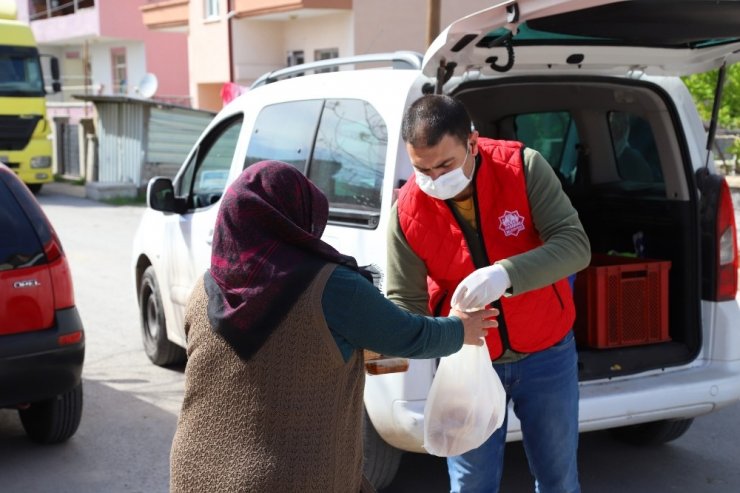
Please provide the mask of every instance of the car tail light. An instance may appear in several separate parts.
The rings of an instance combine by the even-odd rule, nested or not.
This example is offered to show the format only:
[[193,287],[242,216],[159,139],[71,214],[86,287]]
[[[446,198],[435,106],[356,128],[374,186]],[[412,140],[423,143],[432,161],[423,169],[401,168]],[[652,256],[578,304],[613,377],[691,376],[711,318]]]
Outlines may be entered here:
[[71,345],[79,343],[83,340],[83,331],[76,331],[66,334],[58,336],[58,342],[59,346]]
[[48,261],[54,296],[54,306],[56,310],[67,308],[74,306],[74,294],[70,269],[59,240],[55,232],[52,230],[51,238],[45,246],[44,250]]
[[722,180],[717,210],[716,231],[716,242],[717,246],[716,259],[716,296],[718,301],[731,300],[735,298],[738,288],[738,258],[737,235],[733,203],[730,190],[726,180]]

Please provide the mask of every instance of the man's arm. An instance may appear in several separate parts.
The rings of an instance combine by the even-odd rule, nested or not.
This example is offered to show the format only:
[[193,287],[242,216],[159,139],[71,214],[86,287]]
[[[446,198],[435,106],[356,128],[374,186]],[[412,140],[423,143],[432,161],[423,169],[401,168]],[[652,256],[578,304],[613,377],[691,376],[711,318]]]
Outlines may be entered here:
[[564,191],[553,169],[540,153],[531,149],[524,148],[524,168],[527,184],[527,192],[534,224],[544,244],[534,249],[498,262],[506,269],[510,279],[514,295],[542,287],[555,282],[585,268],[590,263],[590,243],[576,212]]
[[401,228],[398,218],[397,204],[393,204],[387,239],[387,297],[398,306],[412,313],[428,315],[427,269],[424,263],[413,251],[409,245]]

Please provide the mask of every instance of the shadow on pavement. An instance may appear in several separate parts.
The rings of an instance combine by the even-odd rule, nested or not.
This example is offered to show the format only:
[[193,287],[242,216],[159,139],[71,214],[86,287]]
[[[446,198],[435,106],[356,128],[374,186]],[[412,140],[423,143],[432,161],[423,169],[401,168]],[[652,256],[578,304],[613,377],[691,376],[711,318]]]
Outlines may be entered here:
[[[0,411],[0,490],[10,492],[100,493],[135,492],[168,492],[170,444],[176,428],[177,416],[123,392],[94,381],[84,380],[85,397],[81,424],[76,434],[67,443],[51,446],[36,445],[26,438],[16,411],[4,409]],[[131,416],[139,416],[135,421]]]

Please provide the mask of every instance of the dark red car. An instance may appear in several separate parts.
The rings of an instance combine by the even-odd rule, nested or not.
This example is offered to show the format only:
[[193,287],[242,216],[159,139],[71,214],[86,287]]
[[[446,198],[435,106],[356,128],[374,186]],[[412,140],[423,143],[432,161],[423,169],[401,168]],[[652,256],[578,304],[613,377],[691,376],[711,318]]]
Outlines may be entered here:
[[32,440],[42,443],[57,443],[66,440],[76,432],[81,418],[83,397],[81,376],[84,357],[84,329],[75,304],[70,269],[59,239],[39,204],[28,189],[6,165],[0,163],[0,407],[17,408],[25,431]]

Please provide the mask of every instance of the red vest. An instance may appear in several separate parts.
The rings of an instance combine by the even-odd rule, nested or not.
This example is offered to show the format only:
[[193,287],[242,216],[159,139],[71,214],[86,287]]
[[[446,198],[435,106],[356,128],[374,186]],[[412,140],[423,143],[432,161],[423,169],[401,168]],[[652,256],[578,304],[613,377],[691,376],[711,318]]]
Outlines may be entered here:
[[[481,159],[474,177],[476,212],[479,234],[490,263],[531,250],[543,244],[531,218],[522,159],[522,143],[480,138],[477,143]],[[428,275],[429,308],[432,315],[443,316],[449,314],[451,297],[459,282],[476,269],[462,230],[446,202],[428,196],[417,187],[413,176],[400,190],[398,204],[400,226],[411,248],[426,264]],[[500,330],[490,330],[486,340],[492,360],[499,358],[505,349],[500,332],[503,318],[510,348],[518,352],[529,353],[546,349],[561,340],[571,328],[575,318],[575,310],[570,287],[566,278],[553,284],[514,296],[501,297]]]

